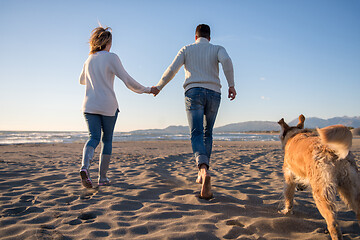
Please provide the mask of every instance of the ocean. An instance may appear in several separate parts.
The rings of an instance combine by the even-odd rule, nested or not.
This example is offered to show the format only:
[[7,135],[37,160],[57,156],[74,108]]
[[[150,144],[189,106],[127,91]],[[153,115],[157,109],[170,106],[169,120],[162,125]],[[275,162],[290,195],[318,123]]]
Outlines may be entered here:
[[[46,131],[48,132],[38,131],[0,131],[0,145],[16,144],[45,143],[68,143],[85,142],[88,138],[88,132],[75,132],[77,131],[68,132]],[[132,141],[142,141],[165,140],[189,140],[189,134],[158,134],[142,132],[143,133],[119,132],[114,132],[113,142]],[[278,141],[279,139],[278,135],[266,134],[235,133],[214,133],[214,140],[227,141]]]

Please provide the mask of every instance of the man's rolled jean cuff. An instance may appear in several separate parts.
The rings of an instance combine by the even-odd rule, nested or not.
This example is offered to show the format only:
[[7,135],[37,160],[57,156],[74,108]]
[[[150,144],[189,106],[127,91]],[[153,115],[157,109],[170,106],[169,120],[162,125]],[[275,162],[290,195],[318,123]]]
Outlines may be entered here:
[[208,169],[209,167],[209,158],[205,155],[200,155],[196,157],[196,161],[199,168],[200,168],[201,164],[205,164],[207,167]]

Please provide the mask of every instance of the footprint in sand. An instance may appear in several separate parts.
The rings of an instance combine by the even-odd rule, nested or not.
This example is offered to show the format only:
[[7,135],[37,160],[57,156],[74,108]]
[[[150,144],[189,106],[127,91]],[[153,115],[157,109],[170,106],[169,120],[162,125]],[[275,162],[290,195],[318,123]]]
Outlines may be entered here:
[[14,208],[10,208],[3,211],[3,218],[4,216],[19,215],[25,215],[31,213],[39,213],[44,212],[44,209],[36,207],[16,207]]
[[80,192],[80,199],[91,199],[91,197],[99,190],[97,189],[92,188],[90,189],[85,189]]
[[110,207],[111,210],[120,211],[134,211],[142,208],[143,206],[144,205],[140,202],[136,201],[132,201],[124,200],[125,201],[121,201],[119,204],[115,204]]
[[86,221],[88,220],[95,219],[97,216],[98,215],[94,212],[84,212],[79,215],[77,219],[72,220],[68,222],[67,223],[67,224],[72,225],[78,225],[82,223],[82,220]]
[[226,225],[230,225],[231,227],[231,225],[235,226],[244,227],[244,225],[240,222],[236,220],[228,220],[227,222],[226,220]]
[[237,220],[228,220],[227,222],[226,220],[226,225],[230,226],[234,226],[229,230],[229,232],[222,237],[225,239],[235,239],[239,237],[241,235],[251,235],[254,233],[249,230],[245,228],[244,229],[244,224],[243,224]]
[[5,216],[14,215],[15,215],[25,212],[25,209],[26,211],[27,207],[17,207],[15,208],[10,208],[3,211],[3,213]]
[[60,233],[53,229],[56,227],[46,226],[48,225],[42,225],[38,230],[37,228],[35,235],[35,239],[68,239]]
[[88,212],[80,214],[78,218],[82,220],[86,220],[93,219],[97,217],[96,213],[92,212]]
[[34,196],[30,195],[23,195],[22,197],[21,195],[19,202],[24,203],[30,203],[30,202],[32,203],[35,198]]

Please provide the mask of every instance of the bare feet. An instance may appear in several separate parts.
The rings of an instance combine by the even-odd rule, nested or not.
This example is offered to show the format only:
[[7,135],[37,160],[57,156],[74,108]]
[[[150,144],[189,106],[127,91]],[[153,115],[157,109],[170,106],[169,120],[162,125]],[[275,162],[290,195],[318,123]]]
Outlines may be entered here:
[[[200,193],[200,198],[205,199],[207,200],[212,198],[213,196],[212,192],[211,191],[211,177],[206,167],[201,167],[199,172],[200,178],[201,183],[202,185]],[[199,180],[199,177],[198,178]]]
[[197,179],[196,178],[196,183],[202,184],[202,179],[201,174],[199,169]]
[[81,179],[82,181],[82,185],[87,188],[91,188],[93,187],[92,183],[88,170],[84,168],[85,169],[81,169],[80,174]]

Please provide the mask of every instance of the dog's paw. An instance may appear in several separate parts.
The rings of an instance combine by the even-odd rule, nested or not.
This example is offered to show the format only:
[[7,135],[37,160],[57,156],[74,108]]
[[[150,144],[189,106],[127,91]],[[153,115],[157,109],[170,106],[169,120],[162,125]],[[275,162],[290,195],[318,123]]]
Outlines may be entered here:
[[299,183],[299,184],[296,185],[296,190],[298,191],[302,191],[306,190],[308,186],[304,184]]
[[284,210],[279,210],[278,213],[285,215],[293,214],[293,211],[290,209],[282,209]]

